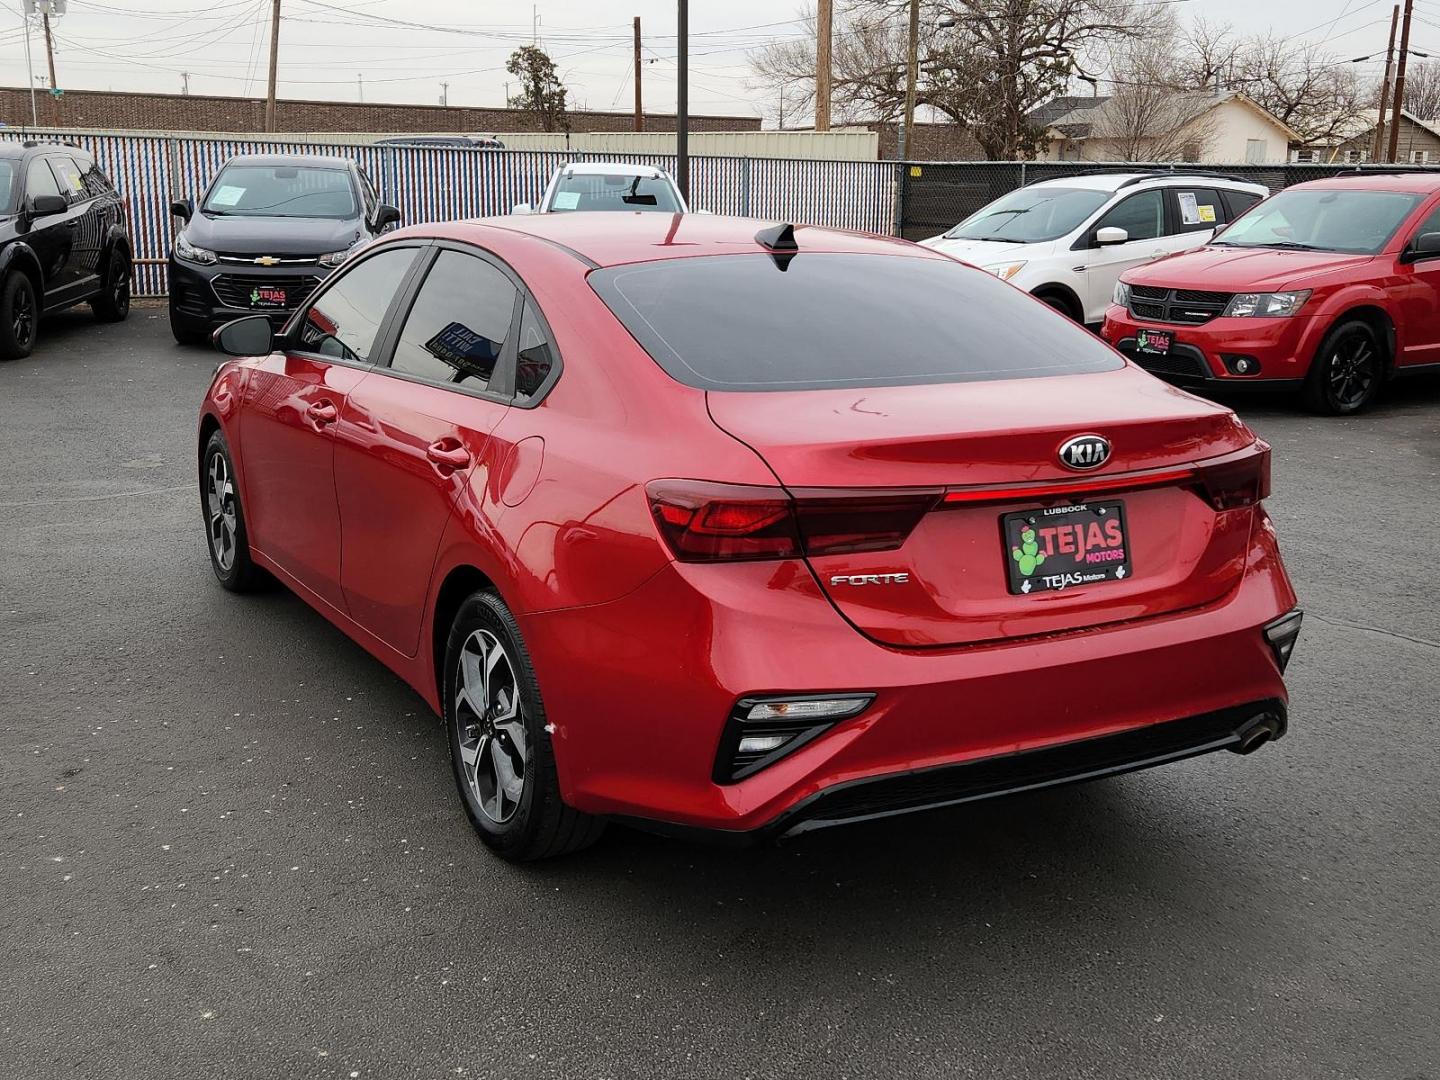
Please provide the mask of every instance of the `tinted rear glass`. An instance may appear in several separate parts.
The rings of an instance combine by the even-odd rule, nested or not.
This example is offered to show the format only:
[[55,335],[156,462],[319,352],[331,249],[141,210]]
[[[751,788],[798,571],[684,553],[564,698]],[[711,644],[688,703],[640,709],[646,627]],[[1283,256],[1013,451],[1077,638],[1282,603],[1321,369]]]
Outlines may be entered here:
[[694,387],[719,390],[791,390],[1012,379],[1102,371],[1120,367],[1124,362],[1097,338],[1028,295],[986,273],[949,260],[897,256],[801,253],[784,262],[762,254],[683,258],[596,270],[588,277],[594,289],[647,352],[676,380]]

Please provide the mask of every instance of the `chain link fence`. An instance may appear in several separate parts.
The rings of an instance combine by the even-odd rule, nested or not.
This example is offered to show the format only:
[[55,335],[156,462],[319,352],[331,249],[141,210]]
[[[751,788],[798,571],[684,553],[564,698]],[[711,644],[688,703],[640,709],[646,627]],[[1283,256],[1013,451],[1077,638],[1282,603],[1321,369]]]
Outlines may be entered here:
[[987,162],[941,163],[902,163],[900,170],[896,232],[907,240],[921,240],[945,231],[1008,192],[1033,183],[1098,172],[1145,171],[1222,174],[1267,186],[1273,192],[1294,184],[1357,171],[1383,173],[1406,172],[1440,173],[1440,168],[1396,165],[1278,164],[1250,165],[1204,165],[1157,163],[1033,162]]

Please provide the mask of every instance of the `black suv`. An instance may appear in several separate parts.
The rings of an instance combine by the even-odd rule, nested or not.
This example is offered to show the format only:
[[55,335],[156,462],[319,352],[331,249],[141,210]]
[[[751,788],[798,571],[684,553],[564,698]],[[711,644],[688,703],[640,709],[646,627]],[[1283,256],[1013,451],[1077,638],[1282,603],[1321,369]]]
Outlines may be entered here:
[[40,316],[88,300],[100,321],[121,321],[129,314],[132,250],[122,201],[88,152],[66,143],[0,141],[0,360],[28,357],[35,344]]
[[215,326],[246,314],[265,313],[278,328],[327,274],[363,245],[400,220],[399,210],[380,201],[375,187],[364,171],[348,159],[303,155],[242,155],[230,158],[208,188],[197,209],[189,198],[172,203],[171,212],[186,223],[175,237],[167,265],[171,330],[179,343],[204,343]]

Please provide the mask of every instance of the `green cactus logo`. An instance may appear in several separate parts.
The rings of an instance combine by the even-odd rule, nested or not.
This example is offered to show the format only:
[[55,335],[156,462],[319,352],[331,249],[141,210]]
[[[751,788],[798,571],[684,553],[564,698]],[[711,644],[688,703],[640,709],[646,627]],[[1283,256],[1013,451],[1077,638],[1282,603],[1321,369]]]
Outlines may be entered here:
[[252,306],[257,305],[260,299],[260,293],[258,287],[252,289],[250,296],[250,301]]
[[1046,555],[1040,551],[1035,530],[1028,525],[1024,525],[1021,530],[1019,547],[1012,547],[1012,558],[1017,562],[1021,575],[1028,577],[1045,561]]

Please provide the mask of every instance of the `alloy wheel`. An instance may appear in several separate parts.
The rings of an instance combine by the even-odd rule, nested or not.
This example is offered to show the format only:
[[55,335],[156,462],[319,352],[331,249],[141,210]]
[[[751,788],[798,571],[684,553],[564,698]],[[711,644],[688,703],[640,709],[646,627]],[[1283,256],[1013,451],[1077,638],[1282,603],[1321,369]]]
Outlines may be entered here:
[[35,316],[34,300],[29,288],[20,288],[15,294],[12,309],[12,332],[15,343],[22,348],[28,347],[33,336]]
[[527,741],[516,672],[504,643],[490,630],[480,629],[470,634],[459,654],[454,713],[465,784],[479,809],[496,826],[508,822],[518,810],[526,783]]
[[1357,333],[1340,340],[1331,355],[1327,371],[1329,392],[1335,405],[1343,411],[1355,410],[1366,401],[1376,380],[1379,376],[1377,351],[1367,336]]
[[111,284],[111,294],[113,303],[117,311],[128,311],[130,288],[130,266],[128,261],[121,260],[117,263],[114,273],[114,279]]
[[206,503],[208,515],[210,544],[217,563],[223,572],[228,573],[234,565],[236,555],[238,523],[234,488],[227,461],[222,453],[212,453],[207,471]]

